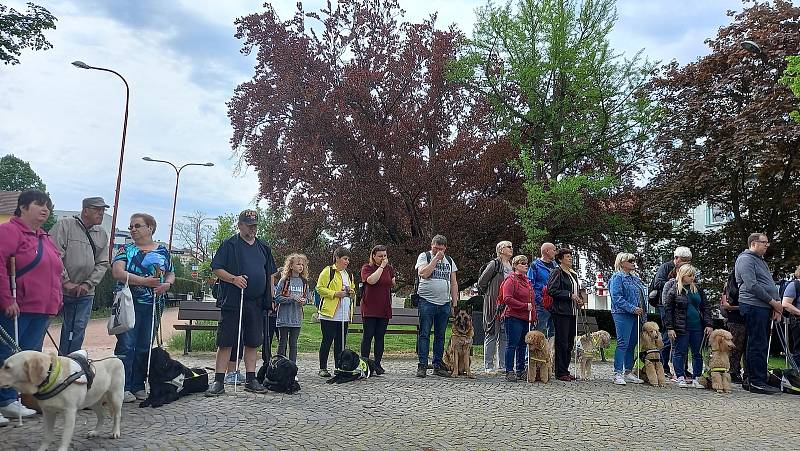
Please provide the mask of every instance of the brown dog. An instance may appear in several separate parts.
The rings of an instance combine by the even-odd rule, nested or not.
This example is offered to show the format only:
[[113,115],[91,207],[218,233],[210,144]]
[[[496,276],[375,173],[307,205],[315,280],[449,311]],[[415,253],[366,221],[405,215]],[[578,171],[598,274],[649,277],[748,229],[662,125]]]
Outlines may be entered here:
[[542,332],[534,330],[527,333],[525,337],[525,341],[528,346],[528,367],[527,374],[528,382],[533,382],[540,381],[544,383],[548,382],[552,376],[551,357],[547,340]]
[[451,371],[451,377],[456,377],[460,375],[464,375],[469,378],[475,378],[471,371],[471,361],[470,352],[473,342],[474,331],[472,321],[471,312],[467,309],[460,308],[453,322],[451,333],[451,337],[443,359],[444,363]]
[[[709,362],[711,382],[711,388],[715,390],[719,393],[732,393],[730,369],[730,351],[735,348],[731,333],[723,329],[716,329],[709,335],[709,342],[712,352]],[[704,376],[696,378],[700,384],[709,389],[709,383],[708,378]]]
[[658,324],[654,322],[645,322],[642,327],[642,331],[640,337],[640,357],[644,364],[644,368],[639,370],[639,377],[646,382],[653,386],[664,386],[666,382],[660,352],[664,346]]

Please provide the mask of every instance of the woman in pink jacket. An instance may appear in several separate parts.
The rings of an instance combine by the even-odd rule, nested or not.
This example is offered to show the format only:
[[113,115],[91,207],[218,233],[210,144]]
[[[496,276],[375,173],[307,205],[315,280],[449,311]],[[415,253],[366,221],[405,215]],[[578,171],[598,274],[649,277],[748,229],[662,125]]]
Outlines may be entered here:
[[[8,357],[14,352],[6,343],[10,337],[12,344],[15,338],[15,317],[17,322],[19,337],[19,347],[23,350],[34,350],[41,351],[49,317],[58,313],[62,304],[61,274],[64,269],[59,251],[49,236],[41,227],[48,218],[53,207],[48,195],[40,191],[30,190],[20,194],[14,216],[8,223],[0,224],[0,326],[4,329],[0,333],[0,361]],[[0,389],[0,423],[5,417],[30,416],[36,412],[20,405],[17,400],[17,392],[12,389]],[[16,276],[16,298],[12,296],[10,275],[12,271],[11,259],[14,259],[14,272]]]
[[[512,382],[525,379],[526,349],[524,338],[536,322],[536,310],[535,310],[533,289],[527,276],[528,266],[529,266],[527,257],[523,255],[518,255],[511,260],[513,272],[506,277],[501,286],[502,295],[505,306],[502,315],[504,319],[507,338],[507,343],[505,359],[506,380]],[[516,375],[514,371],[514,365],[516,355]]]

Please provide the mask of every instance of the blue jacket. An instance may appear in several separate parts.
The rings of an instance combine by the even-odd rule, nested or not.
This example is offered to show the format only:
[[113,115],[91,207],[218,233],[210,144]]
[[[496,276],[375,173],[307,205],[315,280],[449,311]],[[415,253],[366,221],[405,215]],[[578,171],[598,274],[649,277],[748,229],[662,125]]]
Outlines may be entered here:
[[553,261],[546,263],[539,258],[537,258],[528,270],[527,276],[534,290],[535,302],[536,306],[541,308],[542,298],[542,292],[544,287],[547,283],[552,269],[556,268],[556,263]]
[[610,293],[611,297],[611,313],[626,313],[633,314],[635,308],[644,308],[643,304],[647,298],[647,290],[643,283],[638,276],[620,271],[616,271],[612,276],[609,282]]

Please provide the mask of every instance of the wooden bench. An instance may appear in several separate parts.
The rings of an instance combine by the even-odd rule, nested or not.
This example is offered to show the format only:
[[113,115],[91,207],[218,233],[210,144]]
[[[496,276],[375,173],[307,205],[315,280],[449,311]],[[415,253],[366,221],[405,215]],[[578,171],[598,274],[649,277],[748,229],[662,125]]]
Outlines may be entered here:
[[188,320],[189,324],[178,324],[174,325],[174,329],[185,331],[184,350],[184,355],[187,355],[191,350],[191,334],[193,330],[210,331],[216,331],[218,326],[207,324],[194,324],[193,322],[198,320],[219,322],[220,318],[220,309],[216,307],[215,302],[187,301],[181,301],[179,307],[178,316],[178,320]]
[[[409,308],[392,308],[392,317],[389,321],[389,327],[386,332],[388,334],[411,334],[418,335],[419,327],[419,317],[417,309]],[[363,324],[363,319],[359,310],[353,314],[351,324]],[[392,329],[391,326],[415,326],[415,329]],[[359,333],[363,333],[363,328],[351,328],[348,332]]]

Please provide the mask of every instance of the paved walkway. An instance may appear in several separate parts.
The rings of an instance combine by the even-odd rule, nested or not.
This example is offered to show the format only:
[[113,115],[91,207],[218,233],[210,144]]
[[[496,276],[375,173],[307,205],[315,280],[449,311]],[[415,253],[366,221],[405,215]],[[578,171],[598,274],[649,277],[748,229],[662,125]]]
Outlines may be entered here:
[[[597,380],[571,383],[553,382],[547,385],[505,382],[501,377],[481,376],[475,380],[414,377],[415,361],[390,357],[383,363],[389,373],[381,377],[340,385],[328,385],[316,375],[314,355],[302,355],[300,361],[300,382],[302,389],[297,395],[231,393],[215,399],[194,395],[158,409],[140,408],[135,404],[125,404],[121,439],[85,438],[94,421],[90,411],[80,412],[73,442],[75,449],[369,449],[381,450],[410,449],[438,450],[464,449],[797,449],[796,421],[800,397],[752,395],[737,389],[729,396],[702,390],[637,386],[616,387],[608,379],[612,370],[609,364],[596,365]],[[0,429],[1,449],[27,449],[38,444],[42,428],[41,419],[35,416],[21,427],[11,426]],[[181,360],[189,366],[211,366],[212,355],[194,354]]]

